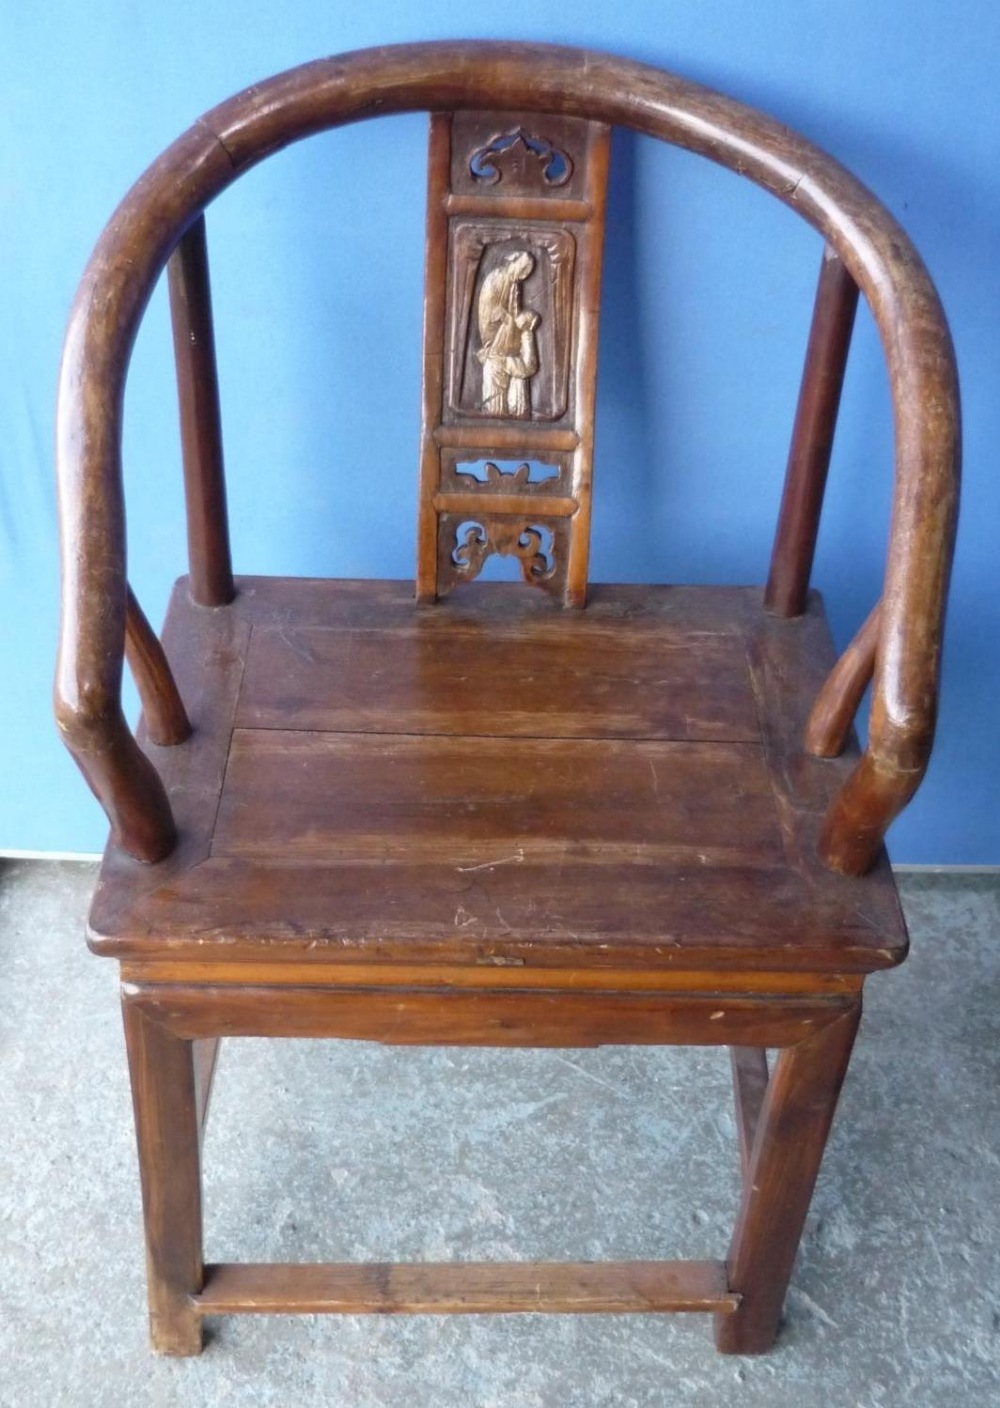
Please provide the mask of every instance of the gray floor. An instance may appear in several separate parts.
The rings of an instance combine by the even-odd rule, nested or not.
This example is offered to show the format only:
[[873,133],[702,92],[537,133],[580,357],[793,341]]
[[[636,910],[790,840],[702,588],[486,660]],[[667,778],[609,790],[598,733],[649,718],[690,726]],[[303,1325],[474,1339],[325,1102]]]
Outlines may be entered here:
[[[200,1360],[156,1360],[146,1349],[138,1193],[113,965],[90,957],[80,937],[94,868],[80,864],[0,861],[0,1405],[18,1405],[403,1405],[422,1408],[570,1408],[574,1405],[753,1405],[844,1408],[1000,1403],[1000,1268],[997,1249],[1000,1158],[1000,879],[906,876],[903,881],[914,946],[907,966],[870,983],[867,1014],[804,1239],[778,1347],[764,1359],[717,1358],[701,1317],[248,1318],[220,1322]],[[414,1052],[340,1043],[235,1041],[223,1051],[206,1146],[207,1249],[210,1260],[722,1255],[735,1203],[734,1135],[726,1060],[712,1051]]]

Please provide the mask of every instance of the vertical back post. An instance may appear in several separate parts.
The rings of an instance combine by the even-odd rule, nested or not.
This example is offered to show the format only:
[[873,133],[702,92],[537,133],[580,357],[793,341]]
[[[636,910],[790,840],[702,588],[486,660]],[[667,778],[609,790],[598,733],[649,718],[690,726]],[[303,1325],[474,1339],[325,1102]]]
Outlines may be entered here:
[[426,604],[476,576],[492,554],[516,558],[523,579],[576,608],[585,604],[588,568],[598,316],[610,131],[605,124],[546,113],[459,111],[432,115],[430,136],[417,598]]
[[764,600],[766,609],[774,615],[789,617],[801,615],[805,608],[848,353],[858,300],[858,287],[837,254],[828,247],[824,250],[769,574]]
[[236,594],[232,574],[222,446],[221,423],[205,224],[203,214],[185,231],[168,262],[168,276],[178,392],[186,502],[191,596],[198,605],[217,606],[228,604]]

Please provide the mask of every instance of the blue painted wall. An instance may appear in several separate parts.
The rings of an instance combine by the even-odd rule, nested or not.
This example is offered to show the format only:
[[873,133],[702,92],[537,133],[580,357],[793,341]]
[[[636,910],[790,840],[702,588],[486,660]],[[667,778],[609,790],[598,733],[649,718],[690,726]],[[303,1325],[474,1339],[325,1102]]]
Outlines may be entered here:
[[[255,79],[315,56],[380,42],[459,35],[533,38],[593,45],[674,69],[766,109],[831,150],[873,187],[909,228],[938,282],[955,331],[965,396],[967,481],[947,645],[939,746],[924,790],[893,832],[891,851],[898,862],[1000,863],[997,700],[1000,695],[1000,611],[996,591],[1000,509],[998,364],[1000,215],[1000,9],[985,0],[837,0],[635,0],[630,4],[510,0],[498,11],[428,0],[420,8],[376,0],[364,6],[246,0],[238,7],[174,0],[169,6],[51,0],[43,6],[8,6],[0,52],[0,571],[1,746],[0,849],[98,850],[104,821],[57,742],[48,708],[57,611],[50,423],[61,334],[75,283],[106,216],[146,163],[201,111]],[[408,577],[412,571],[419,366],[425,120],[409,116],[325,136],[280,155],[221,198],[208,213],[237,569]],[[602,346],[593,574],[596,579],[763,581],[820,251],[818,237],[786,210],[728,172],[639,139],[616,142]],[[879,591],[892,457],[887,388],[873,329],[862,315],[852,355],[817,570],[840,641],[845,643]],[[132,578],[152,617],[160,618],[171,579],[183,569],[182,508],[167,318],[161,291],[139,339],[130,381],[126,437]]]

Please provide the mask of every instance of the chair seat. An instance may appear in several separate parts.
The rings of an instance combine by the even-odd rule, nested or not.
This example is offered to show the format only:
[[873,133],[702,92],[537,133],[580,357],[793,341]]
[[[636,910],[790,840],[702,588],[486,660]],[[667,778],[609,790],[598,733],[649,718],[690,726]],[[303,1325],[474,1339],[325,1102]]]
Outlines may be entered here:
[[906,933],[886,860],[863,880],[832,874],[815,858],[816,833],[825,808],[857,755],[817,761],[800,744],[807,711],[835,657],[819,598],[795,621],[765,616],[758,588],[593,587],[585,611],[568,611],[519,586],[477,582],[434,607],[415,607],[409,583],[241,578],[233,606],[209,610],[191,604],[184,578],[172,596],[163,639],[191,718],[193,737],[177,747],[146,745],[170,792],[181,841],[168,860],[147,867],[112,845],[106,854],[91,917],[91,946],[100,953],[139,960],[272,961],[696,970],[734,964],[752,970],[859,973],[893,965],[906,955]]

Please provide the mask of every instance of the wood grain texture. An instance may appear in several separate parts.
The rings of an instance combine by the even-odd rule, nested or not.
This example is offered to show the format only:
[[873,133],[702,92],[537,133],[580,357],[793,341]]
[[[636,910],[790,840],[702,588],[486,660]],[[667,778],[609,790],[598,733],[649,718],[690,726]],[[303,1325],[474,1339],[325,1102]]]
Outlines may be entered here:
[[[424,614],[409,623],[382,627],[260,626],[253,631],[236,720],[238,729],[292,729],[330,732],[496,734],[501,737],[620,738],[756,743],[760,735],[743,639],[740,632],[666,625],[638,641],[611,622],[560,638],[552,620],[515,618],[511,623],[456,621],[448,632],[426,630]],[[719,678],[729,679],[726,691],[715,687]]]
[[377,986],[377,974],[361,987],[283,988],[278,1001],[270,988],[195,985],[126,985],[126,1002],[172,1033],[186,1040],[212,1036],[309,1037],[375,1041],[390,1045],[505,1047],[593,1047],[603,1045],[726,1045],[788,1047],[804,1041],[853,1005],[852,997],[803,993],[777,997],[720,993],[593,990],[579,993],[561,989],[408,989]]
[[200,1124],[192,1043],[170,1033],[126,997],[122,1002],[139,1158],[147,1257],[147,1278],[151,1342],[158,1352],[173,1356],[198,1355],[202,1345],[201,1325],[190,1299],[202,1289],[202,1221],[200,1168]]
[[130,587],[127,593],[126,628],[126,655],[142,704],[145,735],[151,742],[163,746],[173,746],[184,742],[191,735],[190,723],[163,648]]
[[741,1304],[733,1317],[716,1317],[716,1345],[724,1353],[762,1353],[773,1343],[798,1245],[861,1015],[858,1004],[799,1045],[782,1052],[768,1083],[756,1129],[740,1207],[727,1261],[730,1286],[741,1294]]
[[743,1176],[747,1177],[759,1118],[768,1083],[768,1066],[766,1049],[759,1047],[732,1047],[730,1051],[734,1087],[737,1130]]
[[[771,119],[697,85],[621,59],[542,45],[443,43],[377,49],[309,64],[254,86],[204,116],[147,170],[110,220],[77,291],[64,350],[57,433],[64,589],[55,710],[65,740],[113,824],[89,925],[92,948],[122,959],[125,1021],[142,1178],[153,1342],[164,1353],[198,1353],[202,1315],[218,1311],[715,1310],[721,1350],[758,1353],[771,1343],[858,1020],[863,976],[905,957],[907,938],[881,838],[921,781],[933,738],[942,626],[957,504],[960,420],[954,357],[939,299],[912,245],[885,209],[834,161]],[[226,1034],[499,1047],[658,1043],[730,1046],[746,1179],[728,1264],[214,1267],[203,1285],[199,1151],[218,1042]],[[241,174],[289,142],[362,117],[432,110],[416,598],[408,585],[231,578],[203,208]],[[746,175],[814,225],[827,243],[768,589],[588,586],[594,387],[609,127],[616,122],[690,150]],[[886,353],[896,426],[896,485],[882,604],[839,663],[808,580],[857,290],[870,304]],[[128,593],[120,452],[123,391],[132,345],[153,285],[169,259],[192,569],[172,597],[161,646]],[[550,595],[471,582],[493,552]],[[127,648],[146,708],[137,742],[122,713],[120,677]],[[850,724],[870,671],[875,674],[868,744],[860,757]],[[768,1079],[764,1049],[781,1052]]]
[[813,756],[827,758],[839,756],[846,745],[859,705],[874,673],[881,618],[881,603],[877,603],[826,679],[817,696],[806,724],[804,746]]
[[693,83],[621,59],[544,45],[434,43],[378,49],[316,62],[258,84],[207,114],[155,163],[121,204],[94,253],[74,304],[64,353],[57,438],[63,549],[63,611],[56,695],[62,733],[129,851],[147,860],[162,857],[176,843],[174,824],[162,793],[134,748],[119,704],[124,639],[125,541],[120,462],[122,389],[135,332],[157,276],[178,241],[212,198],[264,156],[299,138],[361,117],[424,108],[440,111],[519,110],[631,127],[737,169],[779,198],[819,230],[871,306],[886,352],[896,423],[896,482],[868,745],[816,838],[824,863],[840,872],[862,873],[875,861],[885,829],[919,784],[933,740],[942,626],[956,515],[959,454],[958,396],[953,349],[937,295],[913,246],[886,210],[838,164],[777,122]]
[[205,606],[228,605],[234,594],[228,523],[219,396],[205,222],[202,215],[185,231],[168,262],[168,281],[175,356],[186,501],[190,587],[194,601]]
[[221,1042],[217,1037],[196,1040],[193,1044],[193,1052],[195,1087],[196,1111],[200,1136],[203,1138],[208,1116],[211,1093],[214,1082]]
[[[542,589],[571,607],[585,604],[589,550],[597,330],[609,147],[608,126],[559,115],[508,110],[437,112],[431,118],[429,161],[417,598],[427,604],[477,576],[493,554],[519,558],[524,582]],[[449,476],[445,447],[460,444],[472,454],[495,458],[501,451],[527,464],[557,440],[574,453],[563,496],[549,513],[541,497],[515,496],[510,472],[489,483]],[[549,162],[560,165],[554,180],[549,178]]]
[[314,1265],[225,1264],[206,1267],[205,1289],[193,1301],[200,1314],[255,1313],[391,1313],[641,1313],[675,1311],[733,1313],[740,1299],[728,1290],[723,1263],[706,1261],[669,1262],[535,1263],[318,1264]]
[[153,887],[130,866],[107,865],[90,920],[90,945],[96,953],[132,960],[259,961],[481,964],[512,961],[536,967],[680,970],[730,967],[757,972],[806,971],[860,973],[896,965],[906,954],[903,927],[871,927],[866,910],[850,911],[846,899],[815,894],[807,878],[765,868],[712,871],[703,866],[588,865],[557,861],[547,866],[509,865],[460,873],[455,866],[357,864],[266,865],[254,860],[213,860]]
[[[900,961],[906,937],[887,867],[863,881],[831,875],[815,858],[815,832],[852,759],[812,760],[799,743],[810,701],[834,657],[817,601],[794,623],[767,618],[751,589],[595,588],[586,613],[571,615],[520,589],[481,583],[440,609],[416,613],[406,585],[240,580],[238,597],[224,614],[193,607],[183,582],[173,597],[164,634],[196,726],[190,745],[158,754],[175,798],[183,842],[169,861],[150,871],[109,850],[90,922],[95,949],[133,960],[356,962],[467,964],[509,959],[534,967],[715,969],[729,962],[753,971],[865,972]],[[496,663],[507,666],[509,685],[496,690]]]
[[[416,549],[415,592],[417,603],[430,604],[436,600],[438,565],[438,526],[434,498],[439,486],[441,459],[438,432],[441,422],[444,397],[444,356],[446,309],[444,297],[430,298],[425,297],[423,303],[423,357]],[[448,216],[444,203],[436,196],[447,187],[451,153],[451,119],[449,114],[431,114],[429,130],[428,179],[425,250],[425,285],[444,290],[446,285],[448,253]]]
[[807,597],[842,388],[859,294],[857,285],[837,254],[827,247],[823,257],[769,575],[765,593],[765,607],[779,616],[797,616],[803,611]]
[[624,969],[602,967],[528,966],[521,960],[493,956],[466,965],[377,963],[312,960],[298,962],[279,957],[269,961],[230,961],[202,962],[189,958],[170,960],[125,960],[119,968],[124,984],[195,984],[267,987],[339,987],[362,988],[368,985],[445,990],[474,988],[478,990],[534,988],[556,993],[566,990],[723,994],[783,998],[801,993],[816,996],[858,994],[864,976],[853,974],[755,970],[744,967],[703,971],[664,966]]
[[225,785],[213,834],[212,857],[277,859],[289,864],[375,861],[450,865],[458,872],[571,858],[580,862],[780,865],[784,858],[769,778],[759,746],[723,743],[679,743],[639,740],[412,736],[404,734],[319,733],[237,729],[232,735]]
[[596,384],[598,361],[598,309],[600,305],[611,141],[609,126],[593,124],[586,173],[586,198],[595,216],[589,238],[581,242],[578,265],[580,296],[580,317],[576,333],[577,343],[572,372],[575,379],[573,399],[578,409],[579,444],[573,457],[573,488],[579,507],[570,541],[565,598],[567,606],[582,608],[587,598],[593,495]]

